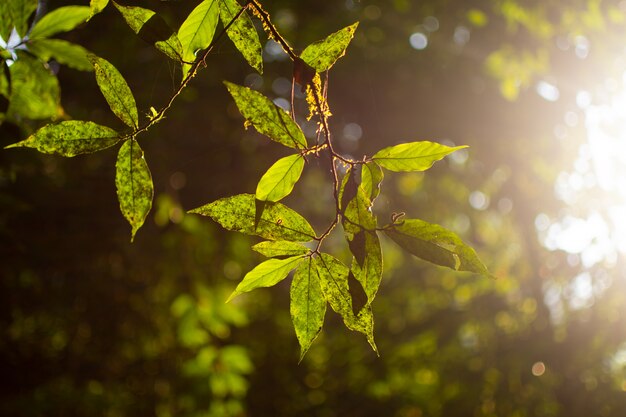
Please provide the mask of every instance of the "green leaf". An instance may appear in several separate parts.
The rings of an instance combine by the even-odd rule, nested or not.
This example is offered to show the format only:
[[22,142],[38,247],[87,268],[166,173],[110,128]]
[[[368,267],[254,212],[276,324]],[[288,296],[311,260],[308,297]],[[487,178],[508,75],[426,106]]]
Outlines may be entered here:
[[322,292],[318,274],[314,266],[312,258],[310,258],[306,261],[301,263],[295,273],[293,279],[290,292],[290,311],[296,335],[301,347],[300,362],[320,332],[322,328],[325,316],[326,308],[326,301]]
[[[231,25],[227,30],[227,34],[235,46],[250,65],[262,74],[263,70],[262,51],[262,47],[255,27],[252,21],[245,11]],[[220,0],[219,4],[221,20],[225,28],[233,19],[242,8],[236,0]]]
[[29,34],[29,39],[37,39],[49,37],[56,34],[69,31],[87,20],[92,12],[89,6],[65,6],[54,10],[41,18],[33,27]]
[[37,8],[38,0],[2,0],[0,3],[0,36],[7,42],[14,27],[21,37],[25,36],[28,30],[28,20]]
[[358,185],[356,181],[356,177],[358,169],[357,165],[352,167],[349,167],[346,173],[342,179],[338,194],[338,199],[341,211],[342,209],[343,211],[350,201],[355,197],[357,193]]
[[72,157],[80,154],[91,153],[107,148],[116,144],[120,140],[118,132],[107,127],[99,125],[90,121],[78,121],[72,120],[44,126],[26,139],[20,142],[8,146],[5,148],[24,147],[33,148],[43,153],[52,154],[58,154],[67,157]]
[[78,70],[87,71],[93,71],[93,67],[88,58],[89,52],[81,46],[61,39],[37,39],[28,42],[28,47],[30,51],[44,61],[48,61],[53,59],[60,63]]
[[376,346],[374,342],[373,331],[373,316],[370,306],[364,306],[356,316],[353,311],[352,302],[349,290],[348,277],[350,271],[344,264],[329,254],[323,253],[318,257],[313,259],[312,264],[317,273],[324,296],[334,311],[341,315],[347,328],[364,334],[373,350],[377,352]]
[[12,118],[43,119],[53,118],[62,113],[60,105],[60,89],[58,81],[54,74],[50,71],[47,65],[29,55],[18,51],[18,59],[10,66],[11,86],[11,95],[9,108],[7,114]]
[[376,232],[362,231],[353,236],[353,239],[349,243],[350,249],[354,256],[351,267],[351,271],[354,276],[361,284],[367,296],[368,303],[371,303],[374,299],[381,283],[383,268],[383,261],[381,248],[379,239]]
[[355,234],[362,230],[374,231],[377,226],[376,218],[370,210],[371,203],[365,194],[365,192],[362,187],[358,186],[357,189],[356,196],[348,202],[343,213],[343,218],[342,225],[347,233]]
[[436,161],[440,160],[447,155],[457,150],[465,148],[468,146],[451,147],[428,141],[421,141],[401,144],[385,148],[376,153],[371,159],[382,167],[394,172],[407,171],[424,171],[430,168]]
[[310,252],[310,249],[299,243],[287,241],[264,241],[252,246],[252,249],[261,254],[267,257],[281,257],[288,256],[305,255]]
[[303,61],[313,68],[318,72],[322,72],[326,71],[332,67],[338,59],[344,55],[347,48],[353,37],[359,22],[357,22],[332,34],[323,40],[315,42],[305,48],[300,57]]
[[131,226],[131,243],[137,231],[143,224],[147,215],[151,208],[154,191],[151,175],[142,150],[135,139],[129,139],[120,148],[116,164],[116,183],[117,193],[121,211]]
[[291,270],[295,269],[304,257],[302,256],[295,256],[285,259],[270,259],[258,265],[252,270],[246,274],[235,290],[230,296],[227,301],[228,302],[241,293],[248,292],[261,287],[270,287],[285,279]]
[[[197,51],[205,49],[210,45],[214,35],[217,24],[219,12],[219,7],[216,0],[204,0],[193,10],[182,24],[178,32],[178,36],[183,48],[183,60],[187,62],[191,62],[195,61]],[[191,64],[183,64],[183,78],[186,76]]]
[[454,270],[475,272],[483,275],[490,276],[488,270],[478,257],[474,249],[467,245],[454,233],[437,224],[433,224],[417,219],[406,219],[397,224],[391,225],[385,229],[385,233],[400,246],[415,256],[435,264],[448,267]]
[[280,203],[267,202],[259,218],[257,216],[255,195],[249,194],[241,194],[224,198],[190,211],[188,212],[209,216],[227,230],[236,231],[251,235],[256,235],[269,240],[281,240],[307,242],[315,239],[315,232],[308,222],[300,214]]
[[257,186],[256,193],[256,199],[263,201],[277,202],[291,193],[295,184],[299,179],[302,173],[304,166],[304,157],[299,154],[295,154],[280,159],[270,167],[260,180]]
[[251,89],[228,82],[224,82],[242,115],[253,125],[258,132],[269,137],[271,139],[288,147],[299,149],[304,149],[308,146],[303,132],[286,111],[274,104],[271,100],[260,93]]
[[120,118],[124,123],[133,128],[138,128],[138,114],[135,99],[127,83],[117,69],[110,63],[104,59],[90,54],[89,58],[95,70],[96,80],[100,89],[114,114]]
[[372,203],[376,199],[380,192],[380,185],[384,177],[383,171],[379,165],[375,162],[371,161],[362,165],[361,174],[361,186]]
[[109,2],[109,0],[90,0],[90,12],[89,16],[87,20],[90,20],[94,15],[99,13],[102,12]]
[[139,7],[131,6],[123,6],[113,2],[114,6],[118,9],[131,29],[142,39],[148,43],[153,44],[162,52],[171,58],[178,61],[182,61],[182,45],[176,34],[158,14],[151,10]]

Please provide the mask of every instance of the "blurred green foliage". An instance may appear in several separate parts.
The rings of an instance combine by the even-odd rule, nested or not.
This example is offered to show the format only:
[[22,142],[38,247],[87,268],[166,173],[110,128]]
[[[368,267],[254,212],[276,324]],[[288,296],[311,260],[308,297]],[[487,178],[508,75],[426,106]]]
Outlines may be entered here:
[[[585,135],[573,129],[567,141],[554,139],[554,125],[571,109],[578,89],[590,89],[609,74],[623,48],[624,9],[620,2],[598,1],[381,1],[291,2],[278,0],[266,5],[275,23],[298,48],[356,20],[361,22],[349,54],[330,75],[331,128],[345,154],[372,152],[400,139],[448,139],[471,147],[429,174],[388,174],[376,208],[390,217],[392,206],[452,229],[474,245],[498,280],[489,280],[429,266],[402,254],[390,241],[384,239],[385,271],[373,313],[379,318],[374,330],[381,357],[377,358],[364,340],[346,331],[337,316],[328,314],[325,330],[299,366],[299,351],[288,313],[288,283],[223,303],[242,277],[260,258],[249,250],[255,239],[221,231],[211,223],[183,213],[189,208],[233,193],[253,191],[258,174],[282,153],[252,131],[244,131],[221,83],[222,78],[254,84],[268,95],[288,97],[281,85],[291,77],[291,68],[265,44],[265,76],[252,75],[225,42],[162,124],[150,131],[144,149],[150,156],[156,198],[154,210],[132,246],[115,203],[114,155],[106,152],[68,160],[27,151],[3,151],[0,155],[0,224],[2,271],[0,286],[0,367],[3,371],[0,414],[19,416],[57,415],[362,416],[622,416],[626,412],[625,303],[624,257],[587,268],[573,254],[545,249],[534,225],[540,213],[557,214],[566,207],[553,193],[556,176],[571,163]],[[111,7],[82,27],[59,36],[111,59],[128,80],[140,107],[171,95],[174,76],[160,53],[136,37]],[[115,124],[91,75],[51,63],[60,84],[62,109],[74,118]],[[320,224],[328,221],[324,167],[309,169],[289,202]],[[583,309],[572,307],[569,285],[582,272],[589,273],[595,285],[606,284]],[[0,125],[2,147],[25,137],[41,122],[15,118]],[[151,3],[166,20],[179,23],[196,6],[193,1]],[[546,102],[531,89],[545,76],[559,83],[561,95],[558,102]],[[413,33],[427,34],[428,46],[418,50],[409,41]],[[44,3],[50,10],[70,2],[51,1]]]

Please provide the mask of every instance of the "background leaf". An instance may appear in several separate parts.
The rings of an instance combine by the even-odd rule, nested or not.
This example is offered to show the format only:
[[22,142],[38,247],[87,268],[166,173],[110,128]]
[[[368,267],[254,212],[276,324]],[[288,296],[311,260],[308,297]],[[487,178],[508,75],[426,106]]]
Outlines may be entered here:
[[21,37],[25,36],[28,30],[28,21],[30,16],[37,10],[38,0],[4,0],[0,2],[0,36],[7,42],[14,27]]
[[256,196],[257,200],[274,202],[278,201],[290,194],[295,184],[301,176],[304,166],[304,157],[299,154],[295,154],[280,159],[271,166],[262,177],[257,185]]
[[358,23],[357,22],[332,34],[323,40],[314,43],[306,47],[300,56],[302,60],[318,72],[323,72],[331,68],[337,60],[343,56],[355,33]]
[[124,216],[131,225],[131,241],[134,240],[135,235],[138,230],[143,224],[147,215],[151,208],[153,196],[153,185],[151,175],[142,150],[135,139],[129,139],[120,148],[116,164],[116,185],[118,198],[121,210]]
[[304,256],[295,256],[285,259],[270,259],[261,263],[245,275],[243,279],[238,285],[235,290],[230,296],[227,301],[228,302],[241,293],[248,292],[261,287],[270,287],[285,279],[291,270],[295,269],[302,260]]
[[264,241],[252,246],[252,249],[261,254],[267,257],[276,257],[289,256],[304,255],[310,252],[309,248],[299,243],[287,241]]
[[241,86],[225,81],[224,83],[228,89],[241,113],[255,128],[260,133],[267,136],[271,139],[288,147],[299,149],[305,149],[307,145],[306,139],[300,127],[296,124],[288,113],[281,108],[275,105],[271,100],[260,93],[243,86]]
[[90,121],[78,121],[72,120],[44,126],[26,139],[20,142],[7,146],[7,148],[20,147],[34,148],[43,153],[52,154],[57,154],[68,157],[86,153],[92,153],[112,146],[120,140],[118,132],[107,127],[99,125]]
[[352,301],[349,290],[348,279],[349,269],[337,259],[327,253],[323,253],[313,259],[313,265],[320,280],[320,284],[325,298],[331,306],[333,310],[339,314],[343,319],[345,325],[351,330],[357,331],[366,335],[368,341],[373,350],[377,352],[373,336],[373,317],[371,309],[368,305],[360,311],[357,316],[353,312]]
[[44,63],[18,50],[18,59],[10,66],[11,86],[11,95],[9,107],[7,114],[11,117],[17,116],[30,119],[42,119],[53,118],[63,113],[60,104],[60,88],[57,78]]
[[42,60],[47,61],[53,59],[60,63],[75,69],[85,71],[93,71],[93,66],[88,58],[89,52],[81,46],[61,39],[37,39],[28,42],[28,49]]
[[313,259],[310,258],[300,264],[294,275],[290,292],[290,312],[296,335],[301,348],[300,361],[302,359],[321,330],[323,325],[326,309],[326,301],[323,295],[318,275],[313,264]]
[[89,6],[64,6],[44,15],[33,27],[29,34],[29,39],[37,39],[49,37],[56,34],[69,31],[87,20],[92,12]]
[[465,148],[468,146],[451,147],[428,141],[421,141],[401,144],[385,148],[376,153],[371,159],[381,166],[391,171],[423,171],[429,169],[436,161],[440,160],[447,155],[457,150]]
[[[246,11],[238,19],[234,21],[227,31],[227,34],[235,46],[250,65],[254,68],[261,74],[263,73],[262,47],[255,26]],[[220,18],[225,28],[242,8],[236,0],[219,0]]]
[[488,276],[490,275],[486,267],[478,257],[474,249],[467,245],[454,233],[437,224],[433,224],[417,219],[404,219],[401,223],[385,229],[385,233],[399,245],[410,253],[420,258],[435,264],[448,267],[455,270],[473,272]]
[[[213,39],[218,19],[219,11],[219,7],[216,0],[204,0],[193,10],[182,24],[178,32],[178,36],[183,48],[183,60],[187,62],[191,62],[195,61],[197,51],[207,48]],[[186,76],[191,64],[183,64],[183,78]]]
[[138,128],[138,114],[135,99],[127,83],[117,69],[110,63],[104,59],[93,55],[88,56],[93,65],[95,70],[96,80],[100,89],[114,114],[120,118],[124,123],[133,128]]
[[162,52],[171,58],[178,61],[182,60],[182,45],[176,34],[167,24],[160,15],[151,10],[139,7],[131,6],[123,6],[113,2],[114,5],[122,15],[129,26],[139,37],[148,43],[153,44]]
[[308,222],[300,214],[280,203],[267,202],[259,219],[256,219],[256,211],[255,196],[251,194],[241,194],[224,198],[190,211],[188,212],[209,216],[227,230],[236,231],[251,235],[256,235],[269,240],[276,240],[299,241],[304,242],[314,240],[315,232]]

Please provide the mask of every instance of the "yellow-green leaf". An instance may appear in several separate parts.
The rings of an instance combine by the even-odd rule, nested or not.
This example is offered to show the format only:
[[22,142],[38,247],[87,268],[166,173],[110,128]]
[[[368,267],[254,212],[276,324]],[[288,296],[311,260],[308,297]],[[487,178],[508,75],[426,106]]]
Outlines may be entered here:
[[124,123],[133,128],[138,128],[138,114],[135,99],[128,85],[123,77],[113,65],[104,59],[90,54],[89,58],[94,68],[97,82],[100,89],[114,114],[120,118]]
[[385,230],[386,234],[401,247],[417,257],[438,265],[445,266],[454,270],[473,272],[488,276],[490,275],[486,267],[478,257],[474,249],[466,244],[454,233],[437,224],[433,224],[417,219],[403,219],[400,223],[388,226]]
[[262,74],[263,70],[262,51],[262,47],[255,27],[252,21],[246,12],[243,12],[237,19],[233,21],[242,8],[236,0],[219,0],[220,16],[222,22],[225,28],[230,24],[227,30],[227,34],[235,46],[250,65]]
[[26,139],[20,142],[8,146],[5,148],[24,147],[33,148],[43,153],[52,154],[57,154],[68,157],[72,157],[80,154],[91,153],[107,148],[116,144],[120,140],[118,132],[110,128],[96,124],[90,121],[78,121],[72,120],[44,126]]
[[109,0],[90,0],[90,13],[88,19],[88,20],[92,18],[95,14],[102,12],[109,2]]
[[[217,24],[219,12],[218,0],[204,0],[193,10],[182,24],[178,31],[178,36],[183,48],[183,60],[189,63],[195,61],[197,51],[205,49],[210,45],[214,35]],[[185,77],[190,68],[190,64],[183,64],[183,77]]]
[[93,66],[88,58],[89,52],[81,46],[61,39],[36,39],[29,42],[28,47],[31,52],[46,62],[53,59],[60,63],[78,70],[87,71],[93,71]]
[[362,165],[361,172],[361,186],[365,192],[371,202],[373,202],[380,193],[380,185],[384,177],[383,171],[379,165],[375,162],[371,161]]
[[313,264],[314,260],[310,258],[300,264],[294,275],[290,292],[290,311],[296,335],[301,347],[300,361],[302,359],[321,330],[323,325],[326,309],[326,301],[323,295],[318,274]]
[[289,256],[304,255],[310,252],[310,249],[299,243],[288,241],[264,241],[252,246],[252,249],[261,254],[267,257],[280,257]]
[[355,33],[358,23],[357,22],[332,34],[323,40],[314,43],[306,47],[300,56],[303,61],[318,72],[323,72],[331,68],[337,60],[343,56]]
[[151,209],[153,196],[153,184],[150,171],[144,157],[144,153],[135,139],[129,139],[120,148],[116,164],[116,181],[117,194],[122,213],[131,226],[131,241],[133,240],[136,233],[143,224],[147,215]]
[[61,114],[60,99],[60,89],[58,81],[47,65],[25,53],[18,51],[18,59],[10,66],[11,94],[9,108],[7,112],[10,117],[15,117],[31,119],[42,119],[53,118]]
[[374,162],[386,169],[397,172],[404,171],[423,171],[429,169],[436,161],[440,160],[450,153],[460,149],[466,148],[467,146],[450,147],[429,141],[421,141],[401,144],[385,148],[376,153],[372,158]]
[[14,28],[21,37],[23,37],[27,34],[29,18],[37,8],[38,4],[38,0],[0,0],[0,36],[6,41],[8,41],[10,34]]
[[260,93],[249,88],[228,82],[224,82],[233,98],[240,112],[255,128],[260,133],[267,136],[271,139],[288,147],[299,149],[305,149],[307,145],[306,139],[300,127],[296,124],[288,113],[274,104],[271,100]]
[[265,202],[258,212],[255,196],[251,194],[241,194],[224,198],[192,210],[188,212],[209,216],[227,230],[236,231],[251,235],[256,235],[269,240],[283,240],[301,242],[312,241],[315,237],[315,233],[312,227],[300,214],[280,203]]
[[29,34],[29,39],[36,39],[49,37],[56,34],[69,31],[87,20],[92,12],[89,6],[65,6],[54,10],[41,18],[33,27]]
[[241,293],[248,292],[261,287],[270,287],[276,284],[286,278],[290,271],[296,268],[303,258],[303,256],[296,256],[285,259],[270,259],[258,265],[244,276],[243,280],[239,283],[235,290],[230,296],[227,301],[228,302]]
[[275,202],[280,200],[291,193],[295,184],[300,177],[304,167],[304,157],[299,154],[295,154],[280,159],[269,168],[259,181],[256,191],[256,197],[258,200]]

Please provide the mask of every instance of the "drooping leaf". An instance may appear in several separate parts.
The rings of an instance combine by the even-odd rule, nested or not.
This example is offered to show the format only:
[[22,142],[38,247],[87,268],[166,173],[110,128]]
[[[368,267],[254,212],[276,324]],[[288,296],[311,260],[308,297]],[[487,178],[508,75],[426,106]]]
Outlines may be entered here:
[[38,0],[4,0],[0,2],[0,36],[7,42],[13,29],[15,28],[18,34],[22,37],[26,35],[29,25],[29,17],[37,10]]
[[404,219],[401,223],[392,225],[384,229],[386,234],[401,247],[417,257],[438,265],[445,266],[457,271],[468,271],[490,276],[489,272],[477,255],[473,248],[467,245],[454,233],[437,224],[433,224],[417,219]]
[[86,6],[65,6],[54,10],[41,18],[33,27],[29,34],[29,39],[39,39],[49,37],[59,33],[66,32],[71,30],[88,19],[91,13],[90,7]]
[[118,132],[107,127],[99,125],[90,121],[78,121],[72,120],[44,126],[26,139],[20,142],[8,146],[5,148],[24,147],[33,148],[43,153],[52,154],[57,154],[68,157],[72,157],[80,154],[91,153],[107,148],[116,144],[120,140]]
[[56,77],[45,64],[29,55],[18,51],[18,59],[10,66],[11,86],[11,95],[9,108],[7,114],[11,117],[17,117],[32,119],[42,119],[53,118],[61,114],[60,99],[60,87]]
[[182,60],[182,45],[176,34],[167,24],[160,15],[151,10],[134,6],[123,6],[113,2],[114,6],[118,9],[129,26],[139,37],[148,43],[153,44],[162,52],[171,58],[178,61]]
[[135,99],[128,85],[123,77],[113,65],[104,59],[90,54],[89,58],[94,68],[97,82],[100,89],[114,114],[120,118],[124,123],[133,128],[138,128],[138,114]]
[[[240,17],[233,21],[227,30],[227,34],[235,46],[250,65],[262,74],[263,70],[262,51],[262,47],[255,27],[247,13],[243,12]],[[233,20],[242,8],[236,0],[219,0],[220,16],[222,22],[225,28]]]
[[323,253],[313,260],[312,264],[315,269],[320,280],[320,284],[325,298],[331,306],[334,311],[341,315],[347,328],[365,334],[372,349],[376,352],[378,351],[374,342],[373,331],[373,317],[371,309],[369,305],[361,309],[356,316],[353,311],[353,304],[349,289],[348,278],[350,271],[343,263],[327,253]]
[[[183,61],[190,63],[195,61],[197,51],[205,49],[210,45],[214,35],[217,24],[219,12],[218,0],[204,0],[193,10],[182,24],[178,31],[178,36],[183,48]],[[190,68],[191,64],[183,64],[183,78],[186,76]]]
[[356,196],[348,202],[343,213],[342,225],[347,233],[354,234],[362,230],[372,231],[376,229],[377,223],[376,218],[370,210],[371,203],[365,194],[363,188],[359,186],[357,189]]
[[466,148],[467,146],[450,147],[429,141],[421,141],[401,144],[385,148],[376,153],[372,158],[374,162],[386,169],[397,172],[404,171],[423,171],[429,169],[436,161],[440,160],[450,153],[460,149]]
[[227,230],[236,231],[251,235],[256,235],[269,240],[281,240],[306,242],[314,239],[315,233],[312,227],[300,214],[280,203],[265,202],[263,212],[255,223],[256,213],[255,195],[249,194],[241,194],[218,200],[188,212],[209,216]]
[[44,61],[48,61],[53,59],[60,63],[78,70],[87,71],[93,71],[93,66],[88,58],[89,52],[81,46],[61,39],[37,39],[29,42],[28,46],[30,51]]
[[306,47],[300,56],[302,60],[318,72],[323,72],[331,68],[337,60],[343,56],[355,33],[358,23],[357,22],[332,34],[323,40],[314,43]]
[[[366,294],[369,304],[373,301],[379,288],[381,282],[383,269],[383,263],[382,252],[379,239],[376,232],[362,231],[354,235],[353,239],[349,243],[350,249],[354,256],[351,267],[351,271],[354,276],[361,284]],[[355,243],[362,249],[356,250]]]
[[255,128],[260,133],[267,136],[271,139],[288,147],[299,149],[304,149],[308,146],[303,132],[286,111],[274,104],[271,100],[260,93],[243,86],[240,86],[226,81],[225,84],[233,98],[240,112]]
[[261,287],[270,287],[285,279],[291,270],[295,269],[305,256],[295,256],[285,259],[270,259],[258,265],[244,276],[243,280],[239,283],[235,290],[229,297],[227,301],[228,302],[241,293],[248,292]]
[[134,238],[137,231],[143,224],[147,215],[151,209],[153,196],[153,184],[150,171],[146,162],[143,151],[135,139],[129,139],[120,148],[116,164],[116,183],[117,193],[121,211],[131,226],[131,243]]
[[300,361],[302,359],[321,330],[323,325],[326,309],[326,301],[323,295],[321,288],[318,274],[314,267],[312,258],[310,258],[300,264],[294,275],[290,292],[290,311],[296,335],[301,347]]
[[362,165],[361,176],[361,186],[364,190],[366,194],[369,198],[372,203],[380,193],[380,185],[384,177],[383,171],[379,165],[375,161],[371,161]]
[[352,302],[352,306],[353,314],[356,316],[368,302],[368,298],[363,287],[359,281],[357,280],[352,271],[350,271],[348,275],[348,287]]
[[90,0],[90,13],[88,19],[88,20],[92,18],[95,14],[102,12],[109,2],[109,0]]
[[350,167],[342,179],[341,185],[339,190],[338,197],[340,203],[340,207],[343,211],[350,201],[354,199],[357,193],[358,185],[356,181],[356,167]]
[[277,202],[291,193],[295,184],[301,176],[304,166],[304,157],[299,154],[294,154],[280,159],[271,166],[261,178],[257,186],[256,193],[256,199],[263,201]]
[[304,255],[310,252],[309,248],[299,243],[288,241],[264,241],[252,246],[252,249],[261,254],[267,257],[282,257],[289,256]]

